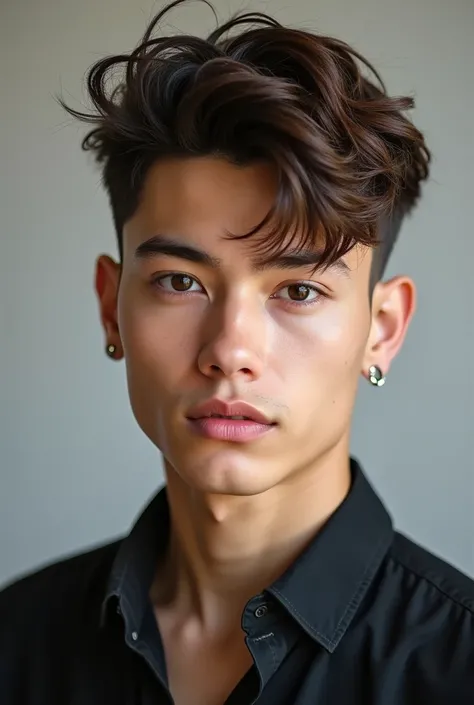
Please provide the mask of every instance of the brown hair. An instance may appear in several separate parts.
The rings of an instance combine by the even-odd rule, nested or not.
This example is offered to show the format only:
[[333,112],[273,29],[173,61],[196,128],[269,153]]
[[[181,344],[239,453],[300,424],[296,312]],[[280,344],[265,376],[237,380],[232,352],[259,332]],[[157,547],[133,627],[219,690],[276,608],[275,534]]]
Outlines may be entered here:
[[[110,200],[122,257],[122,228],[138,206],[141,189],[149,167],[159,158],[220,155],[239,165],[258,160],[269,160],[277,169],[280,189],[271,212],[250,232],[230,235],[247,238],[268,226],[266,239],[259,238],[258,248],[263,257],[293,245],[316,246],[316,233],[324,232],[322,262],[328,265],[358,243],[370,246],[381,244],[380,270],[383,270],[404,216],[412,209],[420,194],[420,182],[428,177],[429,154],[422,135],[403,113],[414,106],[411,97],[390,97],[374,67],[348,45],[336,39],[282,26],[275,19],[260,13],[242,13],[216,29],[205,40],[194,36],[155,37],[154,32],[165,13],[185,0],[176,0],[155,16],[138,47],[130,53],[99,60],[89,71],[87,85],[94,108],[92,113],[78,112],[61,102],[70,114],[94,126],[83,141],[83,149],[93,151],[103,170],[103,178]],[[122,64],[125,70],[117,86],[108,86]]]

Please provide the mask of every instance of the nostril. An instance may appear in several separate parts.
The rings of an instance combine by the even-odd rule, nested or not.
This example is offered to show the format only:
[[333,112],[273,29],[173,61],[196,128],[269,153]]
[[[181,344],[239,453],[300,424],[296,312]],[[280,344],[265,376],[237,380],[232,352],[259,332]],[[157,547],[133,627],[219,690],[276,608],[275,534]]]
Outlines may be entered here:
[[[214,372],[215,373],[226,374],[224,370],[221,366],[215,364],[211,364],[209,367],[210,371]],[[252,370],[249,368],[240,368],[238,371],[239,374],[242,374],[246,376],[253,376]]]

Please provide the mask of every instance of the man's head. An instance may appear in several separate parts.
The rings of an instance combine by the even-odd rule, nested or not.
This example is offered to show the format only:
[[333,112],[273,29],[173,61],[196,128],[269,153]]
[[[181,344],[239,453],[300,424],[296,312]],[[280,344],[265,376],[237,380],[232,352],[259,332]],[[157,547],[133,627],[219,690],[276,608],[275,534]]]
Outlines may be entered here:
[[[90,72],[88,86],[96,109],[92,115],[70,112],[94,125],[84,143],[102,165],[119,242],[120,264],[102,256],[97,263],[97,286],[106,338],[125,357],[131,401],[139,425],[164,455],[169,471],[176,471],[185,482],[209,492],[251,494],[267,490],[333,452],[346,452],[358,378],[376,363],[385,373],[402,343],[414,306],[414,286],[408,278],[380,280],[402,221],[419,197],[421,181],[427,177],[429,156],[421,134],[402,113],[413,105],[409,98],[390,98],[374,72],[379,88],[363,76],[360,66],[370,66],[343,42],[283,27],[269,18],[254,15],[231,21],[203,40],[193,37],[151,38],[160,13],[133,54],[102,60]],[[188,422],[196,406],[211,398],[246,401],[263,411],[275,424],[269,433],[245,445],[201,437]],[[122,62],[127,69],[123,81],[112,90],[106,80]],[[241,30],[243,20],[253,25]]]

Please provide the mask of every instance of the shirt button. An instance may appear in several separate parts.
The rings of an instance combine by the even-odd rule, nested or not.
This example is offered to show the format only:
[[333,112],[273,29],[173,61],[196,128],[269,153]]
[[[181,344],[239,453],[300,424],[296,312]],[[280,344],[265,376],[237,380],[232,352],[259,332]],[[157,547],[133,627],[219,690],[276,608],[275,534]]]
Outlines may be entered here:
[[116,611],[119,616],[123,615],[122,614],[122,611],[120,605],[118,604],[116,608]]
[[133,641],[137,641],[138,637],[138,633],[135,631],[133,631],[131,635]]
[[268,605],[265,604],[260,606],[256,609],[254,613],[256,618],[260,618],[265,616],[268,612],[269,610]]

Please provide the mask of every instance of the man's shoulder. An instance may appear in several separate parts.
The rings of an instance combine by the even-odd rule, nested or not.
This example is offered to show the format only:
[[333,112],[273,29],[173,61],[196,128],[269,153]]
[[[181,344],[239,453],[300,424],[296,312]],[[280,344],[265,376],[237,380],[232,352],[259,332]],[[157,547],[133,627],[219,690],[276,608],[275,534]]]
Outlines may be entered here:
[[435,601],[441,604],[452,605],[453,609],[457,608],[468,613],[474,618],[474,580],[445,560],[436,555],[401,533],[396,532],[388,558],[393,562],[394,568],[400,571],[403,576],[403,581],[408,591],[413,595],[415,585],[424,592],[426,602],[431,604]]
[[70,608],[77,609],[78,601],[85,600],[99,594],[105,587],[120,541],[118,540],[104,544],[67,556],[29,572],[3,586],[0,592],[0,621],[4,624],[15,617],[20,609],[24,616],[38,610],[43,614],[60,609],[65,612]]
[[0,591],[0,680],[1,702],[10,703],[20,702],[18,693],[24,691],[21,702],[47,702],[44,692],[57,682],[58,672],[69,668],[72,656],[96,643],[100,625],[101,608],[110,572],[120,541],[95,547],[62,559],[29,573],[9,584]]

